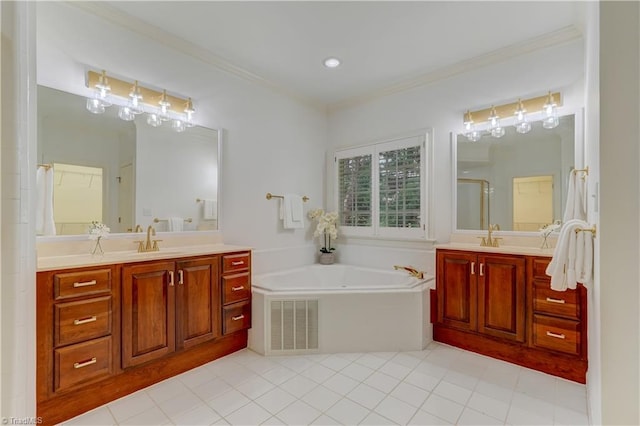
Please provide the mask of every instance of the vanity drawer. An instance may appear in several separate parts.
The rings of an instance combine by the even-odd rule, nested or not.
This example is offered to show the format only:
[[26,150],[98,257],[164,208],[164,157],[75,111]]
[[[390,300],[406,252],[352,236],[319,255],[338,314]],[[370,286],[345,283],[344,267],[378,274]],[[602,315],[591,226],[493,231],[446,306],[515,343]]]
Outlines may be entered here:
[[63,303],[54,304],[54,345],[57,347],[79,342],[111,334],[112,314],[112,300],[111,295],[83,300]]
[[532,261],[532,273],[534,278],[539,279],[550,280],[550,276],[546,275],[546,269],[551,259],[534,258]]
[[58,392],[82,383],[92,380],[107,377],[112,373],[112,341],[111,336],[109,336],[54,350],[54,391]]
[[581,355],[581,343],[580,322],[541,315],[534,315],[533,320],[533,345],[537,347],[565,353],[572,355]]
[[223,307],[223,334],[229,334],[241,330],[251,328],[251,305],[249,301]]
[[54,297],[56,300],[80,296],[92,295],[111,291],[111,269],[99,269],[79,272],[61,273],[54,275]]
[[580,320],[580,307],[578,301],[578,294],[576,290],[569,290],[562,292],[551,290],[548,283],[540,283],[536,282],[534,285],[533,304],[533,308],[535,312],[545,313]]
[[247,272],[222,277],[223,283],[223,304],[228,304],[249,299],[251,295],[250,281],[248,272]]
[[223,256],[223,273],[227,273],[235,271],[244,270],[248,269],[250,265],[250,257],[249,253],[240,253],[238,254],[227,255]]

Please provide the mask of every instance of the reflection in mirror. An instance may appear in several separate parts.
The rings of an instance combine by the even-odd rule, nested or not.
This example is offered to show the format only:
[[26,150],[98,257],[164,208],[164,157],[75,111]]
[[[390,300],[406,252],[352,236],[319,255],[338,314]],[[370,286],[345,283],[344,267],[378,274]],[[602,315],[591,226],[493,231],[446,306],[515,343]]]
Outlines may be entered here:
[[[142,117],[130,122],[118,119],[116,108],[108,108],[104,114],[94,115],[86,111],[83,97],[40,86],[38,86],[38,181],[44,184],[50,179],[52,191],[39,186],[37,220],[38,235],[65,235],[86,234],[91,221],[103,222],[115,233],[131,232],[152,225],[159,231],[218,230],[219,135],[217,131],[197,126],[178,133],[165,126],[155,128],[147,125]],[[49,216],[52,226],[44,226]]]
[[500,139],[485,135],[477,142],[471,142],[462,134],[456,135],[456,221],[458,230],[486,230],[489,224],[498,224],[503,231],[536,231],[542,226],[561,218],[567,191],[567,176],[574,165],[575,115],[560,117],[560,125],[553,129],[544,129],[540,121],[532,123],[532,130],[526,134],[517,134],[514,127],[505,127],[506,135]]

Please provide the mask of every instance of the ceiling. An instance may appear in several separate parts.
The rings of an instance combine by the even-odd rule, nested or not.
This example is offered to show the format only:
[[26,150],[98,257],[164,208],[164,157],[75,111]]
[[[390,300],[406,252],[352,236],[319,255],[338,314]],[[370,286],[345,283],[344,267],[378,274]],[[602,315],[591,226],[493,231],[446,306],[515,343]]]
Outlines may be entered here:
[[[490,60],[499,60],[501,56],[510,56],[578,38],[583,2],[539,1],[484,2],[432,1],[401,2],[397,1],[289,1],[285,2],[203,1],[111,1],[92,5],[92,9],[121,22],[128,21],[128,27],[141,29],[157,38],[169,37],[208,53],[219,67],[245,78],[262,82],[319,105],[334,106],[408,85],[414,85],[485,64]],[[336,69],[326,69],[321,62],[330,55],[342,59],[342,65]]]

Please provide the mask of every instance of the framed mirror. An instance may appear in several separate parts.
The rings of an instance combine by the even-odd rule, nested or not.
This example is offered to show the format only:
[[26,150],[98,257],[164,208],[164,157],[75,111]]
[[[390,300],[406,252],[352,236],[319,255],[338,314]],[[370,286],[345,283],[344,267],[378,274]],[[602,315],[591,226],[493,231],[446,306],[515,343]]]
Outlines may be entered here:
[[537,232],[539,228],[561,218],[566,200],[568,177],[576,162],[576,144],[580,120],[577,113],[560,117],[560,123],[555,129],[544,129],[541,122],[532,122],[532,130],[525,134],[518,134],[513,126],[505,126],[506,134],[499,139],[486,134],[477,142],[470,142],[464,134],[452,132],[454,191],[455,227],[457,231],[469,231],[486,230],[490,224],[498,224],[501,231]]
[[[196,126],[179,133],[172,130],[170,126],[152,127],[145,122],[145,117],[139,116],[133,121],[123,121],[117,117],[118,107],[107,108],[104,114],[95,115],[86,111],[83,97],[38,85],[38,179],[48,179],[53,197],[39,203],[38,210],[51,209],[55,235],[73,235],[86,234],[91,221],[102,222],[110,228],[112,233],[128,233],[152,225],[159,231],[179,231],[218,230],[219,189],[221,140],[220,131]],[[42,228],[37,235],[54,235]]]

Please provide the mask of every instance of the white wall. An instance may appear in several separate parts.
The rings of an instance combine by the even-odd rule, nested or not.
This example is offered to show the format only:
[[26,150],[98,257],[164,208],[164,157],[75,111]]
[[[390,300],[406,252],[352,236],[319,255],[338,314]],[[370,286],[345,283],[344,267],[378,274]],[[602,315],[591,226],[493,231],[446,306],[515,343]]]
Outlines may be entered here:
[[640,131],[639,77],[640,59],[640,2],[600,2],[600,137],[600,233],[600,307],[602,387],[602,424],[640,424],[640,271],[638,265],[640,254],[640,170],[638,166],[640,158],[638,138]]

